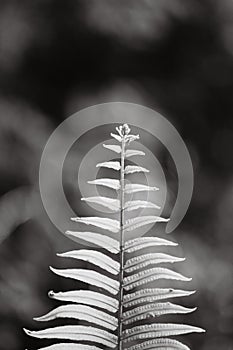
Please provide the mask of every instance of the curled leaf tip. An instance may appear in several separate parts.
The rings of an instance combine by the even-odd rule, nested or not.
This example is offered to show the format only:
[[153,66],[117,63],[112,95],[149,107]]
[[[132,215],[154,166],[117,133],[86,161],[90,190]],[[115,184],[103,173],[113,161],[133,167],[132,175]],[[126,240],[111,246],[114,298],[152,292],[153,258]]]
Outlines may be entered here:
[[25,328],[23,328],[23,330],[27,335],[31,335],[32,333],[33,332]]
[[53,297],[54,295],[54,291],[50,290],[48,293],[49,298],[50,297]]

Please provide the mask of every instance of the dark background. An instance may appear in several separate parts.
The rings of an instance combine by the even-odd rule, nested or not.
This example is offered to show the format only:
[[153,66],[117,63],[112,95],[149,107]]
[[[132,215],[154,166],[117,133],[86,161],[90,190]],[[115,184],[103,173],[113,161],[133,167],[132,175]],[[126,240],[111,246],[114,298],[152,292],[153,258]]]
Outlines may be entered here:
[[190,304],[198,306],[198,311],[193,315],[185,317],[184,321],[207,329],[206,335],[191,335],[184,338],[193,350],[233,350],[233,287],[232,260],[233,242],[232,238],[233,216],[233,164],[232,159],[233,137],[233,59],[233,5],[231,0],[189,0],[123,1],[101,0],[73,1],[47,0],[21,1],[1,0],[0,6],[0,176],[0,350],[36,349],[45,344],[25,336],[21,327],[32,329],[41,328],[31,318],[44,313],[55,305],[46,296],[48,289],[59,290],[69,289],[73,284],[51,274],[47,265],[66,266],[55,257],[55,251],[64,251],[73,245],[54,228],[43,210],[38,189],[38,172],[41,153],[47,139],[56,126],[71,114],[85,107],[98,103],[113,101],[125,101],[138,103],[158,110],[173,123],[187,144],[194,164],[195,180],[194,194],[188,213],[175,234],[185,252],[187,275],[193,276],[193,287],[199,292],[190,298]]

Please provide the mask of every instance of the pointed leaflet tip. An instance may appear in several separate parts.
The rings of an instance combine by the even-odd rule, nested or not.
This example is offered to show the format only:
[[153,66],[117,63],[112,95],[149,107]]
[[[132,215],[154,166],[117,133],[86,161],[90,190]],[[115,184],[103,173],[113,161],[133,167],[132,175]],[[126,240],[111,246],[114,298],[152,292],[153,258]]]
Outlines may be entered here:
[[26,334],[30,336],[32,332],[32,331],[29,330],[25,328],[23,328],[23,330]]
[[49,268],[52,272],[56,274],[57,271],[59,271],[51,266],[49,266]]

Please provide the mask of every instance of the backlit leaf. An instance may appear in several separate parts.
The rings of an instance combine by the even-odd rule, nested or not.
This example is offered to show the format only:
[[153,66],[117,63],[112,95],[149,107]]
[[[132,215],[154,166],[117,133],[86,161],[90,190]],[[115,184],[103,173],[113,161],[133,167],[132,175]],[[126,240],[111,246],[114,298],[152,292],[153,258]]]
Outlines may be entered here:
[[82,198],[80,199],[86,202],[98,204],[107,208],[113,211],[119,211],[120,207],[120,201],[117,199],[110,198],[106,197],[98,196],[94,196],[96,197],[92,197]]
[[68,237],[77,242],[80,243],[80,239],[85,241],[89,243],[92,243],[96,245],[105,249],[114,254],[118,253],[120,248],[119,246],[119,242],[112,238],[98,233],[90,232],[84,232],[70,231],[66,231],[65,233]]
[[115,280],[97,272],[92,270],[82,269],[57,269],[50,267],[51,271],[55,272],[54,273],[63,277],[70,278],[81,281],[85,283],[91,284],[91,285],[102,288],[106,290],[112,294],[115,295],[118,293],[119,289],[119,281]]
[[163,323],[154,323],[156,324],[151,324],[133,327],[133,328],[125,330],[123,333],[126,342],[141,340],[151,338],[163,337],[184,334],[196,332],[200,333],[205,331],[201,328],[183,324]]
[[124,191],[128,194],[137,192],[146,191],[156,191],[160,189],[157,187],[153,187],[141,184],[126,184],[125,187]]
[[166,338],[156,338],[158,339],[149,340],[139,344],[135,345],[132,346],[126,349],[127,350],[172,350],[190,350],[190,348],[180,342],[177,341],[177,340]]
[[167,314],[183,314],[190,313],[196,310],[196,308],[189,308],[168,302],[163,302],[165,303],[154,303],[141,306],[140,306],[128,311],[123,312],[123,320],[126,325],[142,320],[153,317],[156,317],[161,316]]
[[146,225],[153,223],[160,222],[168,222],[170,219],[163,218],[158,216],[141,216],[131,219],[127,220],[124,226],[124,229],[127,231],[131,231],[140,227]]
[[135,306],[141,304],[155,302],[161,300],[172,298],[180,297],[189,296],[195,293],[195,291],[189,291],[181,290],[170,288],[147,288],[145,289],[141,289],[133,293],[128,294],[124,295],[124,299],[123,299],[125,308],[126,307],[130,307]]
[[38,331],[31,331],[24,329],[26,333],[30,336],[43,339],[67,339],[77,341],[90,341],[99,343],[112,348],[116,346],[117,342],[117,338],[115,335],[103,330],[97,328],[77,325],[73,325],[71,326],[62,326],[50,328]]
[[102,350],[98,347],[90,345],[86,345],[78,343],[59,343],[61,344],[56,344],[46,347],[44,347],[37,350]]
[[116,317],[110,315],[105,312],[96,309],[88,306],[75,304],[70,304],[68,305],[64,305],[56,308],[45,315],[40,317],[34,318],[34,320],[39,321],[48,321],[53,320],[57,318],[72,318],[85,321],[94,323],[95,324],[111,330],[115,330],[118,325],[118,321]]
[[62,253],[57,255],[61,257],[66,257],[71,258],[78,259],[89,262],[115,275],[119,274],[120,266],[119,262],[114,260],[108,256],[100,252],[92,250],[86,250],[82,249],[84,250],[78,250]]
[[139,166],[133,165],[129,165],[125,167],[124,173],[126,174],[130,174],[140,172],[148,173],[150,171],[147,169]]
[[122,137],[116,134],[113,133],[109,134],[119,142],[123,141],[122,140]]
[[139,272],[124,278],[124,287],[126,290],[130,290],[134,288],[154,281],[160,279],[180,280],[181,281],[191,281],[191,278],[188,278],[178,273],[166,268],[156,267],[157,268],[153,268]]
[[177,246],[178,244],[174,242],[164,239],[157,237],[138,237],[140,238],[133,239],[125,242],[125,251],[128,253],[134,253],[135,251],[149,247],[156,246]]
[[109,161],[105,162],[99,163],[95,166],[98,167],[104,167],[113,169],[118,171],[118,169],[119,171],[121,167],[120,162],[116,161]]
[[126,202],[124,208],[126,211],[130,211],[135,210],[141,208],[155,209],[159,209],[161,208],[157,205],[151,202],[140,200],[133,200],[135,201],[130,201]]
[[114,313],[118,310],[119,302],[119,301],[102,293],[94,292],[96,291],[84,290],[75,290],[71,291],[63,292],[58,292],[56,293],[52,291],[49,292],[49,296],[50,298],[62,301],[69,302],[79,303],[98,307]]
[[120,181],[116,179],[102,178],[97,179],[88,181],[87,180],[88,184],[98,185],[110,188],[115,190],[119,190],[120,188]]
[[140,255],[127,260],[124,268],[127,273],[128,273],[132,272],[138,269],[144,268],[149,265],[163,263],[169,263],[180,262],[185,260],[185,258],[181,258],[162,253],[147,253],[149,254]]
[[138,155],[143,156],[146,154],[142,151],[138,150],[137,150],[130,149],[126,150],[125,154],[126,158],[128,158],[132,156],[136,156]]
[[120,226],[119,221],[108,218],[96,217],[74,217],[76,218],[71,218],[71,220],[76,222],[83,223],[88,225],[92,225],[103,229],[108,230],[115,233],[119,232]]
[[121,153],[121,146],[117,145],[113,145],[103,144],[103,147],[112,151],[118,154]]

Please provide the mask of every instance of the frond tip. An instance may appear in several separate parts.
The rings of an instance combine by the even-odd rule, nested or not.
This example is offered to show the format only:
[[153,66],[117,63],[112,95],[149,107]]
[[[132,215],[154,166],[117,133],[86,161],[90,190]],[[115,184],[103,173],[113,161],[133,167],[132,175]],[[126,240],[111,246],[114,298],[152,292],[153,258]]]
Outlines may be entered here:
[[[70,325],[58,326],[37,331],[30,331],[25,329],[26,334],[35,338],[61,340],[63,341],[37,350],[99,350],[103,349],[134,350],[190,350],[189,347],[174,339],[167,337],[191,333],[201,333],[205,331],[201,328],[185,324],[165,323],[159,323],[157,318],[164,315],[179,314],[187,314],[195,311],[197,307],[187,307],[168,300],[192,295],[195,291],[171,288],[170,284],[176,281],[182,283],[191,281],[191,278],[184,276],[163,264],[178,265],[186,259],[173,255],[157,249],[174,249],[178,244],[173,241],[158,237],[152,236],[145,237],[137,236],[132,239],[127,239],[128,234],[132,235],[132,231],[139,232],[142,227],[148,225],[168,222],[170,218],[164,218],[155,214],[160,208],[160,203],[153,203],[140,198],[141,192],[159,191],[157,187],[149,186],[145,183],[126,183],[125,179],[132,174],[144,173],[144,177],[150,170],[135,164],[127,164],[128,158],[145,155],[143,151],[127,148],[134,141],[139,139],[139,135],[133,135],[128,125],[124,124],[116,127],[116,133],[111,133],[113,143],[103,145],[105,149],[115,153],[120,160],[111,160],[98,163],[97,167],[113,169],[119,178],[99,178],[88,181],[89,185],[100,186],[117,192],[114,198],[107,196],[95,196],[85,197],[81,199],[87,203],[92,203],[108,209],[114,218],[93,216],[89,217],[75,217],[70,219],[78,224],[92,226],[98,232],[86,231],[66,231],[65,235],[77,243],[97,246],[101,251],[96,250],[88,246],[83,249],[74,249],[70,251],[57,254],[61,258],[74,259],[77,264],[84,262],[84,268],[73,268],[59,269],[50,267],[51,271],[57,275],[88,285],[88,288],[57,292],[49,291],[49,298],[65,303],[42,316],[33,319],[42,323],[57,319],[66,320],[66,324],[76,321],[79,325]],[[156,211],[149,215],[134,214],[137,209]],[[169,287],[160,286],[161,279],[169,283]],[[106,231],[110,232],[114,238],[106,235]],[[124,217],[130,214],[127,219]]]

